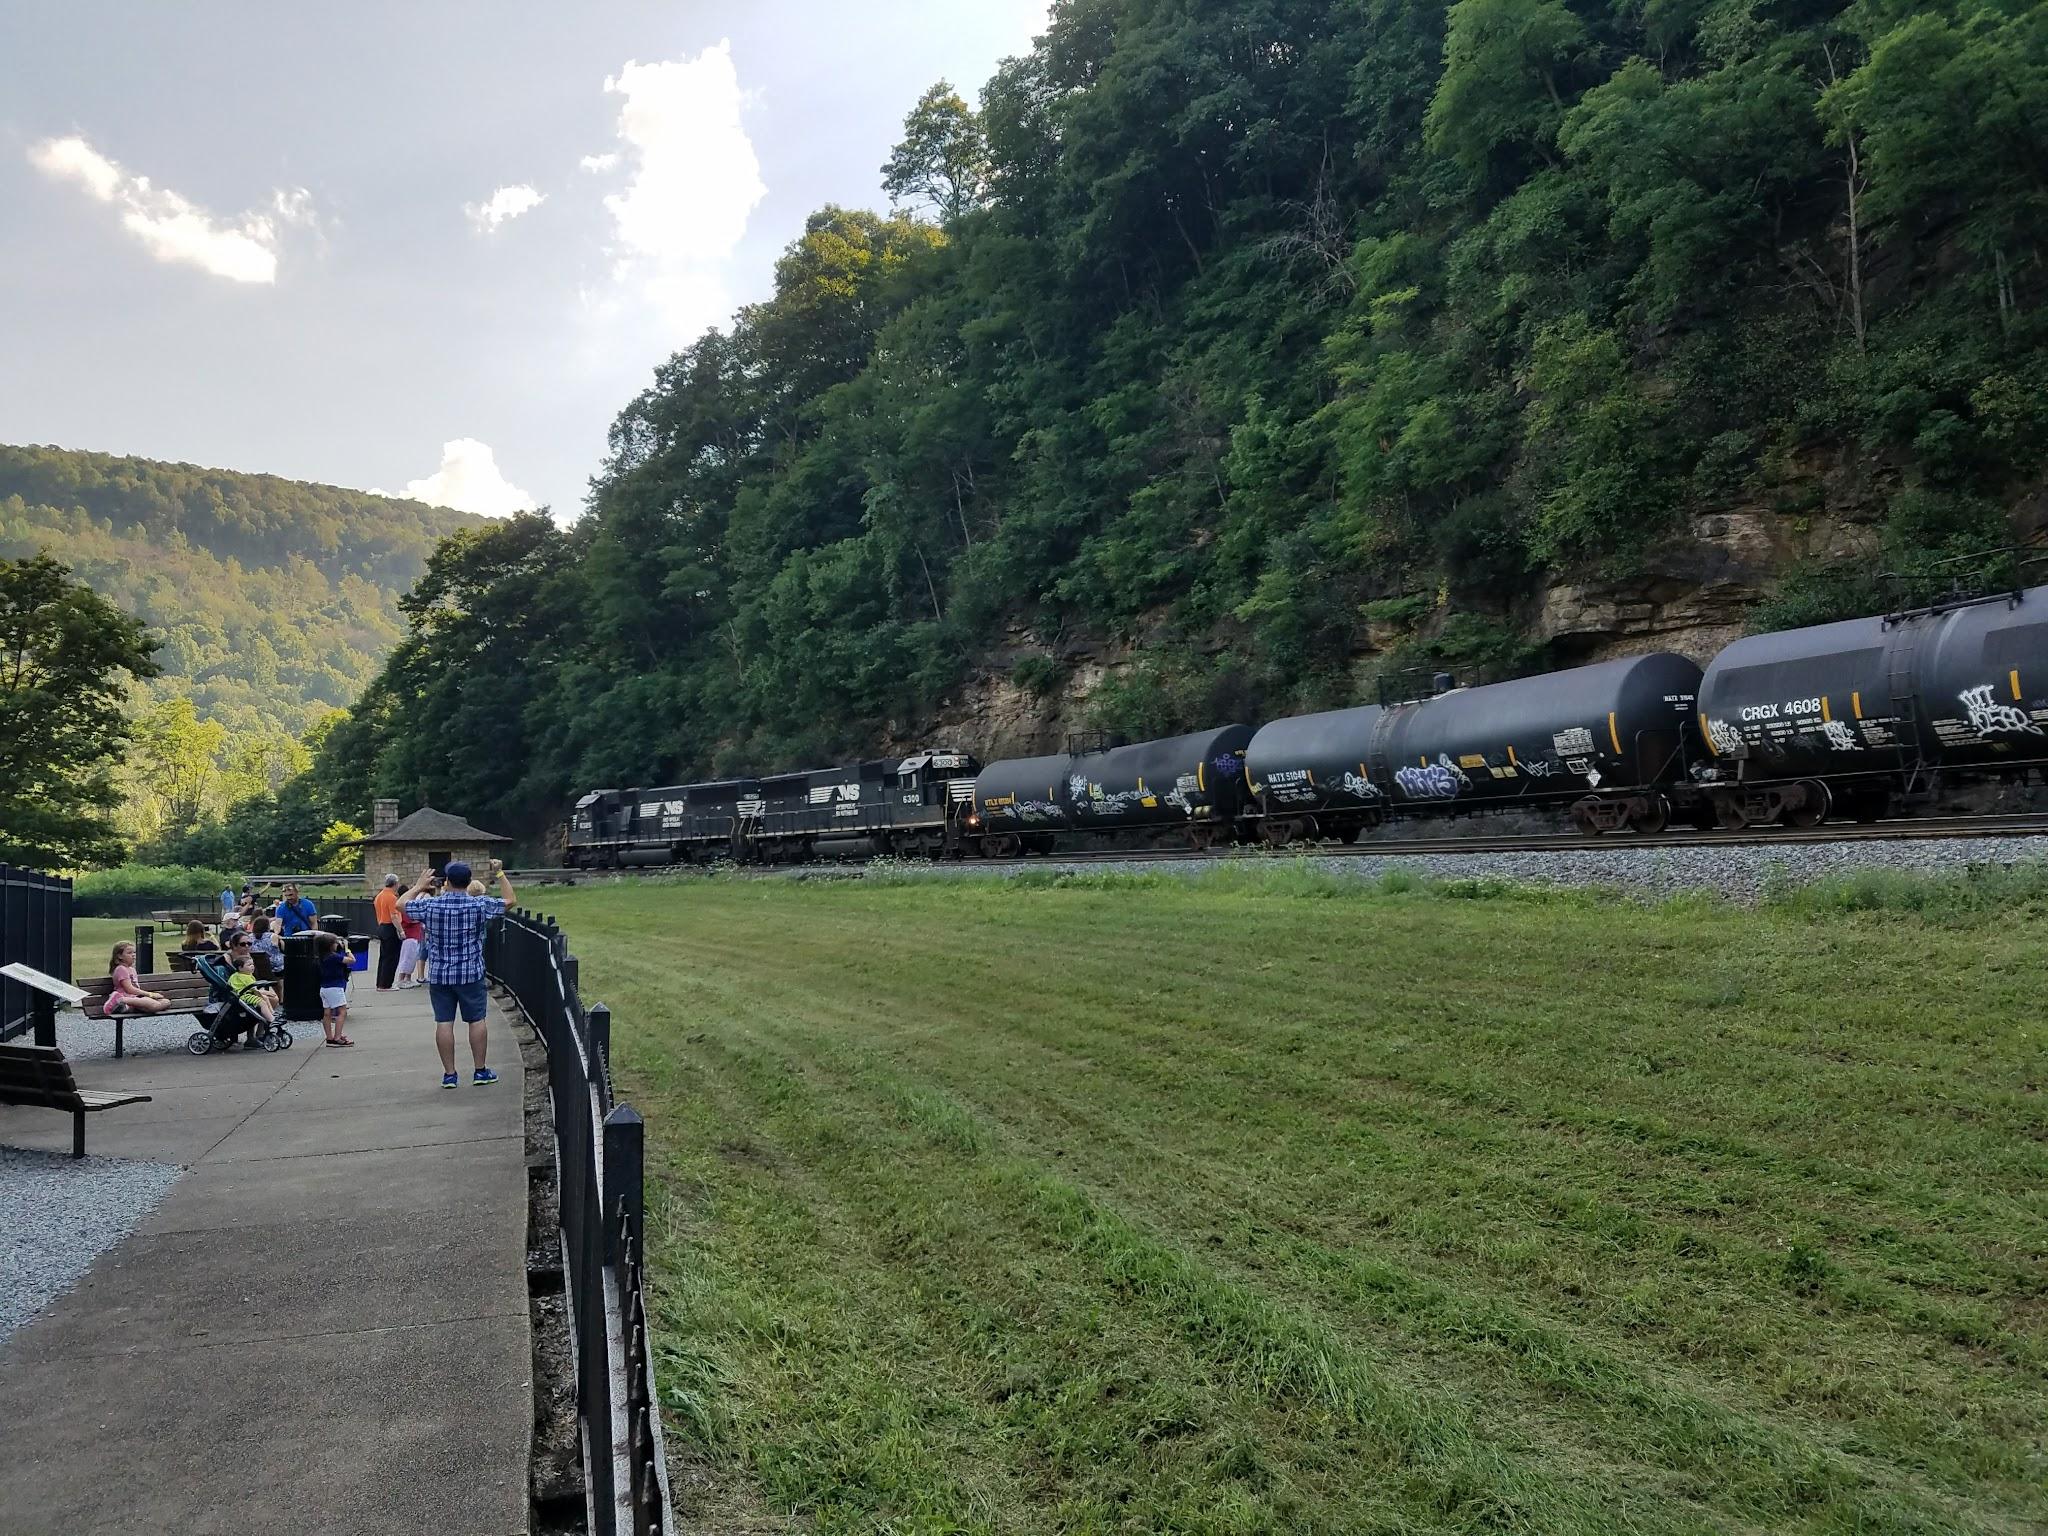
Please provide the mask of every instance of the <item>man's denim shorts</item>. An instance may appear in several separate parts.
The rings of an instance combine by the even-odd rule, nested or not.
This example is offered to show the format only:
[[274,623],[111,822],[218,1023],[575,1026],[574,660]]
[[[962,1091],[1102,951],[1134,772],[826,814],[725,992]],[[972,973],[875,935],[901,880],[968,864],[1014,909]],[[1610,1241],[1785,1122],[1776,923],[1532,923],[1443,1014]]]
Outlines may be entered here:
[[430,1004],[435,1022],[439,1024],[453,1024],[459,1006],[463,1022],[476,1023],[485,1020],[488,998],[486,982],[480,979],[473,982],[450,985],[429,981],[428,986]]

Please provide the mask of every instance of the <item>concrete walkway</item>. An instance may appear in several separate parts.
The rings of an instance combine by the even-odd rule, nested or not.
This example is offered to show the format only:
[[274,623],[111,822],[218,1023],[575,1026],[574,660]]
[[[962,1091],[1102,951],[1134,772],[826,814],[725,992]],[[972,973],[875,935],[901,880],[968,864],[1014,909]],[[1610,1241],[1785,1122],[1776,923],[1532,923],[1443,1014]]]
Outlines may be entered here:
[[[463,1086],[443,1092],[424,990],[377,995],[358,973],[349,1028],[355,1049],[324,1049],[319,1024],[295,1025],[292,1050],[192,1057],[181,1050],[78,1064],[84,1087],[151,1092],[155,1101],[89,1117],[88,1152],[177,1163],[187,1169],[141,1228],[101,1257],[78,1285],[0,1347],[0,1532],[33,1533],[400,1533],[500,1536],[525,1530],[532,1403],[524,1250],[525,1198],[520,1057],[510,1027],[493,1011],[491,1049],[499,1085],[470,1087],[466,1044],[457,1043]],[[0,1143],[69,1150],[69,1117],[52,1111],[0,1108]]]

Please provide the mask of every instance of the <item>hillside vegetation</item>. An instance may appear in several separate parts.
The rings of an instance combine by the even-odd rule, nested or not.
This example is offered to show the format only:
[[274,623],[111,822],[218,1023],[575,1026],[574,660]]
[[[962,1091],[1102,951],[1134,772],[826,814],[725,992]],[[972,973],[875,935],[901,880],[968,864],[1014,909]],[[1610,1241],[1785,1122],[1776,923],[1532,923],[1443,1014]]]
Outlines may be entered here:
[[[658,783],[710,768],[765,769],[909,736],[1016,625],[1037,638],[1015,680],[1049,692],[1062,687],[1063,641],[1079,633],[1132,640],[1140,660],[1094,696],[1098,724],[1151,733],[1357,698],[1366,670],[1427,662],[1497,674],[1544,664],[1525,622],[1528,596],[1564,574],[1627,575],[1651,542],[1718,508],[1854,517],[1876,542],[1856,564],[1788,571],[1771,622],[1874,607],[1876,574],[2000,542],[2041,476],[2048,433],[2048,8],[2018,0],[1757,4],[1750,0],[1060,0],[1039,44],[995,73],[974,110],[943,84],[917,103],[886,172],[901,213],[821,209],[776,267],[775,294],[674,356],[618,417],[587,520],[571,533],[534,520],[493,528],[446,553],[435,598],[339,743],[334,781],[438,799],[507,825],[589,783]],[[487,718],[500,751],[425,762],[407,725],[426,716]]]
[[[2014,1532],[2048,1525],[2040,1452],[2048,1330],[2039,1029],[2029,953],[2045,932],[2039,880],[1931,893],[1926,914],[1724,909],[1449,889],[1394,894],[1282,868],[1199,879],[860,882],[708,881],[551,894],[580,958],[583,996],[611,1005],[618,1091],[646,1115],[658,1363],[675,1488],[702,1530],[1213,1533]],[[1882,1007],[1839,977],[1885,977]]]
[[250,794],[271,790],[309,759],[300,739],[355,700],[405,631],[397,600],[418,579],[437,540],[477,520],[450,510],[272,477],[42,447],[0,447],[0,558],[48,550],[97,592],[145,620],[160,641],[161,677],[137,684],[131,706],[138,733],[123,823],[131,840],[178,831]]

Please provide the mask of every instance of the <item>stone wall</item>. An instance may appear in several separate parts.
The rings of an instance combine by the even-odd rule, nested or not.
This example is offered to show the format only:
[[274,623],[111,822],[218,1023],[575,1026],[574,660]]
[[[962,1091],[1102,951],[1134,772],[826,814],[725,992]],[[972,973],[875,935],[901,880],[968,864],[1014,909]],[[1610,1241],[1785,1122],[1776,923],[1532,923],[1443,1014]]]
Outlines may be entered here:
[[449,851],[453,859],[467,862],[480,877],[494,855],[491,849],[501,845],[485,844],[457,845],[449,850],[439,845],[417,844],[369,844],[364,849],[364,887],[372,891],[381,889],[386,873],[398,874],[402,888],[408,888],[426,866],[430,851]]

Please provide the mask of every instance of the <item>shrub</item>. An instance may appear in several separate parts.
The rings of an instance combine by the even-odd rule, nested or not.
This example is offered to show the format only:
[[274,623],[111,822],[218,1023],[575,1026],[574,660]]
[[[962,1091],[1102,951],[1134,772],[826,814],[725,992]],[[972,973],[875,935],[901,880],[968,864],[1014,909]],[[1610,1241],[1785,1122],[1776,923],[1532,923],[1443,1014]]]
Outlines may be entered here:
[[74,883],[74,912],[81,916],[124,916],[155,906],[176,905],[213,905],[220,889],[239,886],[239,880],[228,872],[195,867],[150,865],[126,865],[85,874]]
[[1056,691],[1062,681],[1063,673],[1059,663],[1050,655],[1034,654],[1022,658],[1012,670],[1011,677],[1013,684],[1041,698],[1047,697]]

